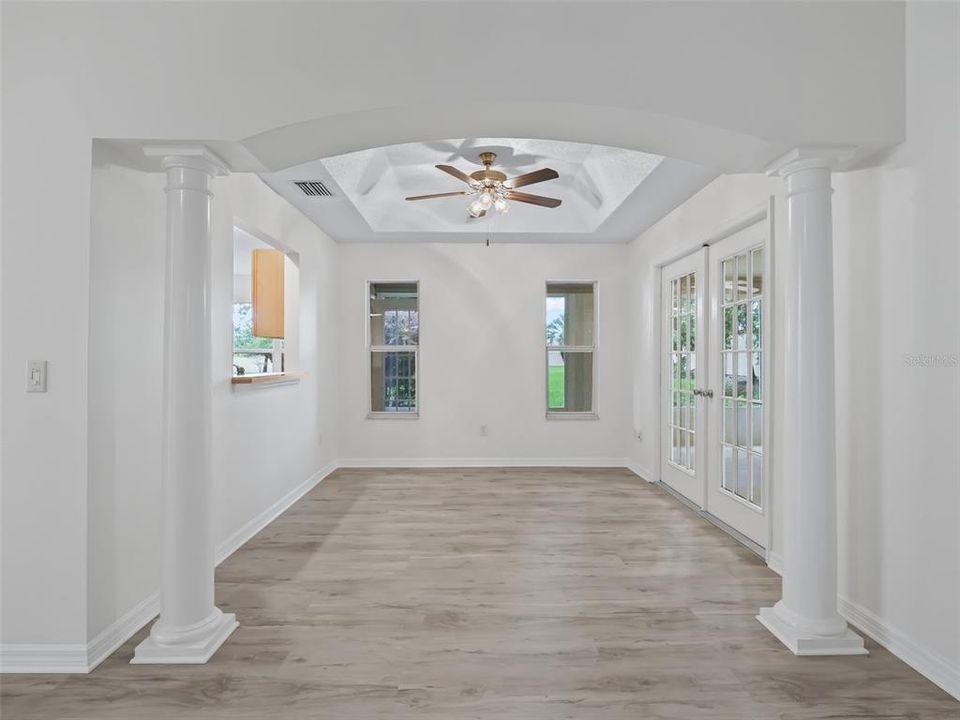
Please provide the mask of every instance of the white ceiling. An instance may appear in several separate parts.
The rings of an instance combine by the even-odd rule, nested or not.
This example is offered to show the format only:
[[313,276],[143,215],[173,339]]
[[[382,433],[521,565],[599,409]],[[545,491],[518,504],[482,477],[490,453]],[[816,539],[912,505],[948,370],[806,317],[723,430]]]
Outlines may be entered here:
[[[694,164],[632,150],[557,140],[510,138],[464,138],[437,141],[408,143],[352,152],[309,162],[261,177],[335,239],[342,242],[411,241],[469,241],[490,235],[507,242],[623,242],[631,239],[707,183],[716,174]],[[514,202],[504,216],[492,211],[480,219],[469,218],[465,196],[406,202],[406,196],[458,191],[466,185],[434,167],[438,164],[450,164],[467,173],[482,168],[478,153],[489,150],[498,153],[494,168],[512,177],[544,167],[554,168],[560,178],[524,187],[523,191],[562,199],[562,205],[553,209]],[[294,182],[320,179],[334,194],[333,198],[305,196]]]

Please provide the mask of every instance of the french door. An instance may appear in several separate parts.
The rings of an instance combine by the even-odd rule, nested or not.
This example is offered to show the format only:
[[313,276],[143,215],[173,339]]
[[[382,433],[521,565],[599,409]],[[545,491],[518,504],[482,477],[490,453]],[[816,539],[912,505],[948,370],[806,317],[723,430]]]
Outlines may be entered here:
[[709,247],[710,323],[708,342],[710,387],[715,390],[708,415],[708,443],[710,447],[706,510],[763,548],[768,547],[769,483],[765,450],[768,421],[766,409],[769,399],[767,369],[771,355],[766,341],[768,263],[768,224],[764,220],[718,241]]
[[706,351],[703,343],[699,342],[704,327],[705,301],[706,249],[702,249],[663,268],[661,306],[665,311],[662,324],[662,346],[664,350],[661,365],[662,385],[661,480],[701,508],[705,502],[704,484],[706,455],[704,445],[706,421],[704,404],[700,402],[699,375],[705,365]]
[[765,327],[768,292],[766,280],[769,276],[768,223],[764,220],[730,235],[662,268],[662,330],[661,389],[662,407],[661,480],[705,512],[762,548],[767,548],[769,481],[764,439],[769,437],[767,365],[769,361]]

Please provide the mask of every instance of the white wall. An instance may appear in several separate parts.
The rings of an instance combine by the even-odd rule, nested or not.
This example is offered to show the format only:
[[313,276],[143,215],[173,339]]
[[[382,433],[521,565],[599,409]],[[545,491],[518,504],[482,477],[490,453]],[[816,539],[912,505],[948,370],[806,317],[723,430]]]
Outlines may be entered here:
[[[342,432],[339,452],[344,461],[378,462],[387,459],[448,459],[527,462],[600,462],[624,459],[629,431],[629,348],[627,336],[631,318],[627,304],[626,249],[625,245],[485,245],[477,244],[341,245],[338,292],[341,317],[340,397]],[[420,280],[421,323],[419,420],[367,419],[369,362],[365,350],[365,283],[369,280]],[[598,420],[546,420],[545,414],[545,284],[547,280],[593,280],[598,282],[599,342]],[[488,425],[488,437],[480,437],[480,424]]]
[[[907,140],[876,168],[834,175],[834,214],[840,570],[841,607],[851,620],[950,691],[960,696],[960,362],[960,286],[957,281],[960,259],[960,5],[917,3],[907,9]],[[780,181],[757,175],[722,176],[632,243],[629,251],[635,303],[643,320],[634,341],[635,424],[651,442],[634,442],[632,456],[641,471],[656,480],[658,398],[658,348],[648,340],[656,334],[656,263],[700,242],[734,219],[762,206],[770,194],[776,194],[777,241],[784,248],[784,205]],[[774,485],[774,553],[783,545],[778,499]],[[922,355],[947,358],[939,367],[924,366],[913,359]],[[774,401],[782,397],[782,377],[775,376]],[[784,366],[779,342],[774,370]],[[773,322],[775,334],[783,311],[780,303]],[[778,261],[775,273],[782,278],[787,269]],[[781,474],[775,461],[774,483]],[[781,445],[775,428],[774,448]]]
[[[216,488],[216,535],[218,544],[227,543],[267,509],[334,460],[336,443],[336,349],[335,244],[253,175],[236,175],[214,180],[214,222],[212,266],[213,377],[213,466]],[[95,160],[92,183],[91,303],[88,506],[88,577],[86,639],[91,639],[158,589],[160,471],[161,345],[165,215],[162,177]],[[233,387],[232,382],[233,218],[274,238],[300,254],[299,367],[305,374],[297,385]],[[183,362],[204,362],[185,348]]]
[[[820,138],[885,142],[899,137],[900,11],[894,4],[764,4],[569,3],[545,15],[538,8],[509,5],[511,23],[489,39],[521,65],[537,62],[543,47],[526,41],[535,35],[554,46],[552,80],[532,87],[522,75],[505,73],[497,96],[525,105],[526,125],[500,132],[515,117],[477,113],[453,123],[429,103],[453,109],[476,100],[475,91],[462,80],[485,70],[483,54],[458,53],[475,9],[461,4],[378,4],[375,24],[365,3],[302,3],[281,9],[270,3],[63,3],[3,2],[2,15],[3,244],[2,249],[2,539],[3,603],[0,625],[4,643],[84,643],[87,637],[86,580],[88,446],[108,458],[109,448],[88,439],[90,306],[99,291],[91,289],[91,147],[93,138],[240,139],[293,123],[407,104],[406,123],[381,123],[412,140],[522,133],[549,127],[560,140],[579,129],[549,104],[557,101],[592,107],[618,128],[629,127],[631,142],[646,137],[639,127],[623,121],[624,113],[642,112],[659,120],[646,127],[661,140],[687,138],[677,149],[697,162],[716,151],[789,142],[815,129]],[[49,360],[48,394],[24,394],[24,365],[29,358]],[[370,125],[340,121],[336,140],[345,148],[370,134]],[[801,83],[804,100],[831,112],[802,113],[790,83]],[[679,57],[669,73],[648,72],[665,56]],[[386,73],[382,54],[355,52],[363,44],[385,50],[392,64]],[[770,62],[756,64],[756,53],[767,53]],[[561,52],[572,46],[585,46],[585,53]],[[758,92],[776,100],[756,104]],[[605,39],[586,48],[584,37]],[[256,405],[252,395],[236,403]],[[253,162],[240,151],[237,162]]]
[[[899,654],[960,697],[960,359],[960,4],[916,3],[907,8],[907,140],[880,167],[835,177],[837,387],[841,536],[840,593],[863,622],[876,623]],[[939,364],[925,364],[924,356],[941,358]]]

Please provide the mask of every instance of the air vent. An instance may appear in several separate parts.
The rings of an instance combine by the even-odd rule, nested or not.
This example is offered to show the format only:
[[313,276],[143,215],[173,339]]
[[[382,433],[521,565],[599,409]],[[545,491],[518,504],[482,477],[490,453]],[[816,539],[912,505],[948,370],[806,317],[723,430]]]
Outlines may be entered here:
[[305,195],[312,197],[332,197],[333,193],[327,188],[323,182],[316,180],[312,181],[299,181],[295,183]]

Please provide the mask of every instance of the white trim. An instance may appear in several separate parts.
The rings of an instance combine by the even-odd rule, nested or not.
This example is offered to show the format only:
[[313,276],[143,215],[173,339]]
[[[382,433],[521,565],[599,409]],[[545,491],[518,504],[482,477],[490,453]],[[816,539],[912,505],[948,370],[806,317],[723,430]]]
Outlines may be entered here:
[[335,470],[339,467],[336,461],[332,461],[299,485],[294,488],[239,528],[227,538],[217,546],[215,557],[217,566],[261,531]]
[[88,643],[86,650],[87,668],[84,672],[89,672],[93,670],[132,636],[159,614],[160,610],[160,592],[154,592],[106,628]]
[[621,457],[583,457],[579,458],[549,457],[527,457],[513,458],[491,457],[466,457],[432,458],[408,457],[404,458],[347,458],[340,461],[338,467],[343,468],[410,468],[511,467],[523,468],[530,467],[578,467],[589,468],[600,467],[628,469],[629,463],[628,459]]
[[[0,644],[0,673],[89,673],[137,632],[160,613],[160,592],[154,592],[125,613],[86,644]],[[246,523],[217,546],[215,558],[218,565],[261,531],[339,467],[337,461],[332,461]]]
[[647,469],[639,464],[627,461],[626,469],[630,470],[642,480],[651,483],[657,482],[653,474]]
[[54,644],[5,644],[0,647],[0,672],[7,673],[85,673],[89,671],[87,661],[88,653],[87,646],[83,644]]
[[870,611],[840,596],[838,600],[840,614],[861,632],[871,638],[901,660],[952,696],[960,700],[960,667],[953,666],[944,658],[924,648],[908,637],[905,633],[890,625]]
[[[932,682],[960,701],[960,668],[952,666],[946,659],[921,647],[903,632],[891,626],[872,612],[841,596],[838,600],[838,608],[841,615],[862,634],[866,635]],[[783,560],[781,554],[774,552],[767,552],[767,566],[779,575],[783,575]]]

